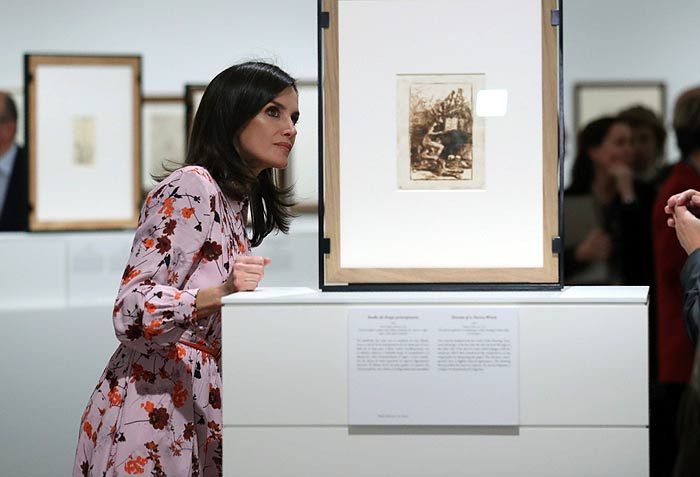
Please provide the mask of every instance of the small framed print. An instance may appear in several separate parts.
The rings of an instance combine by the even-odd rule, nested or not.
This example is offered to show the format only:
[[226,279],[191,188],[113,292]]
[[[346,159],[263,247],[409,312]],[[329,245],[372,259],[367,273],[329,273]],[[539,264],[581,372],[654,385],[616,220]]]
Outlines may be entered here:
[[185,122],[185,103],[182,96],[145,96],[142,103],[142,128],[143,156],[141,175],[143,192],[148,192],[156,183],[153,177],[167,174],[167,169],[173,169],[184,162],[185,152],[185,137],[186,133]]
[[140,164],[141,142],[141,60],[139,56],[29,55],[25,56],[25,114],[27,118],[27,145],[29,161],[30,201],[31,205],[30,230],[100,229],[133,227],[137,224],[141,193],[141,169]]

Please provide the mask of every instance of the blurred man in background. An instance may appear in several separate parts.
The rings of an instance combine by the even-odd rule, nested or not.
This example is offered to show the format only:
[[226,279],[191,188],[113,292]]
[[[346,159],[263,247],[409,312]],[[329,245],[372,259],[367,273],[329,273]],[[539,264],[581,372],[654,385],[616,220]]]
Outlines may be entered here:
[[17,126],[17,110],[13,100],[7,92],[0,91],[0,231],[21,231],[27,229],[29,208],[28,203],[28,165],[25,150],[15,143],[15,138]]

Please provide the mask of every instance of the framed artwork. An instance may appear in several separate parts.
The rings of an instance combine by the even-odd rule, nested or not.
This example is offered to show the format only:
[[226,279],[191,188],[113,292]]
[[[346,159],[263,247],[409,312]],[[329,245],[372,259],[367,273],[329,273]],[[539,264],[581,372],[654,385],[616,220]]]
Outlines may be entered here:
[[168,172],[164,167],[171,169],[184,162],[185,150],[185,104],[182,96],[145,96],[142,102],[142,140],[143,148],[141,176],[143,192],[148,192],[156,183],[152,176],[160,176]]
[[577,83],[574,88],[574,104],[575,130],[580,131],[587,123],[602,116],[615,115],[625,109],[635,106],[643,106],[654,112],[660,120],[664,123],[666,110],[666,87],[664,83],[659,81],[632,82],[628,81],[590,81]]
[[380,0],[369,2],[346,0],[320,0],[319,5],[320,50],[319,75],[322,92],[322,185],[319,195],[320,288],[327,290],[561,289],[559,213],[562,199],[559,173],[561,136],[560,85],[561,18],[557,0],[441,0],[430,8],[431,21],[426,22],[425,3],[406,0]]
[[476,92],[484,90],[484,74],[466,75],[402,75],[398,76],[397,99],[397,118],[400,126],[397,130],[398,156],[397,160],[399,184],[399,189],[448,189],[481,188],[484,184],[484,117],[475,115]]
[[29,164],[31,214],[30,230],[104,229],[133,227],[137,224],[141,194],[141,114],[141,57],[135,56],[27,55],[25,59],[25,116],[28,120],[26,132]]
[[195,115],[207,85],[205,84],[185,84],[185,99],[186,121],[185,128],[186,134],[186,141],[187,143]]
[[315,80],[302,80],[296,82],[299,98],[299,105],[300,117],[297,123],[297,135],[294,146],[289,157],[289,166],[281,172],[280,176],[283,186],[293,185],[296,203],[295,210],[301,213],[316,213],[318,205],[318,84]]

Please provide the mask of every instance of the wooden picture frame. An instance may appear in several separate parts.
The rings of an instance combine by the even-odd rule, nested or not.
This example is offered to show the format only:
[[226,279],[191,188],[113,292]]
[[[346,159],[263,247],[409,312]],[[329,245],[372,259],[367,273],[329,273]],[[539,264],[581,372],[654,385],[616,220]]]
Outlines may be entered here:
[[666,117],[666,100],[667,96],[665,83],[661,81],[585,81],[574,84],[574,105],[575,131],[580,131],[588,122],[603,116],[616,115],[623,110],[635,106],[643,106],[654,112],[663,124]]
[[[421,20],[426,7],[410,2],[351,2],[347,0],[319,0],[321,45],[319,75],[323,92],[323,183],[319,215],[320,287],[325,290],[559,289],[562,285],[558,245],[561,196],[559,165],[560,123],[559,110],[561,29],[556,0],[490,2],[478,0],[452,3],[430,13],[441,17],[429,23],[440,29],[440,35],[432,35],[429,29],[416,36],[415,26],[430,27]],[[504,119],[486,119],[486,179],[482,190],[399,191],[395,177],[396,139],[404,122],[396,114],[396,75],[407,74],[484,74],[487,89],[507,88],[513,106]],[[494,147],[518,142],[524,131],[532,131],[528,149]],[[456,23],[467,13],[474,31],[466,31]],[[525,174],[512,176],[500,171],[519,166]],[[474,43],[479,45],[478,59],[470,63]],[[520,260],[514,248],[527,250],[527,257]],[[339,27],[344,14],[349,21]],[[524,215],[517,214],[524,207],[529,207]],[[361,62],[362,68],[350,67]]]
[[25,116],[27,120],[26,140],[29,162],[30,230],[74,230],[128,228],[137,226],[141,195],[140,157],[141,153],[141,58],[137,55],[112,56],[27,54],[25,58]]
[[293,210],[298,213],[316,213],[318,209],[318,86],[317,80],[299,79],[296,83],[299,99],[300,118],[297,124],[297,134],[294,146],[291,152],[287,168],[279,171],[279,175],[282,185],[286,187],[293,186],[296,203]]
[[186,84],[184,93],[185,103],[185,112],[186,122],[185,127],[186,135],[186,139],[185,143],[187,144],[189,140],[189,137],[196,112],[205,90],[208,84],[202,84],[198,83],[196,84]]
[[183,97],[175,95],[145,96],[142,100],[142,141],[143,147],[141,175],[142,179],[141,185],[143,193],[149,192],[156,183],[152,175],[160,176],[168,173],[165,167],[172,169],[184,163],[186,150],[185,146],[186,126],[186,109]]

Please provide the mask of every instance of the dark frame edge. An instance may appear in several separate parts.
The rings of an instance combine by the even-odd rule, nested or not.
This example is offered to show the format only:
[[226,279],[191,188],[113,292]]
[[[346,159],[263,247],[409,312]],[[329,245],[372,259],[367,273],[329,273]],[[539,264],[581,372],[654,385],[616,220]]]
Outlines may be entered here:
[[444,292],[449,291],[454,292],[477,291],[560,291],[563,287],[557,283],[545,283],[541,284],[519,283],[510,284],[498,283],[426,283],[422,284],[406,283],[382,283],[370,284],[352,283],[345,285],[323,285],[320,287],[321,291],[334,292],[404,292],[408,291],[425,292]]
[[324,130],[323,126],[325,118],[324,113],[324,97],[323,93],[324,89],[323,62],[323,30],[325,29],[323,21],[323,0],[317,0],[317,48],[318,108],[318,178],[318,205],[317,209],[318,217],[318,273],[319,289],[324,290],[325,284],[325,266],[324,241],[325,237],[324,222],[325,203],[324,202]]
[[564,232],[564,223],[565,219],[564,215],[564,187],[565,179],[564,175],[566,146],[564,137],[565,129],[564,98],[563,64],[564,50],[563,40],[564,18],[564,0],[558,0],[559,18],[558,33],[558,82],[559,88],[558,117],[558,129],[559,155],[558,159],[559,173],[558,194],[559,236],[561,243],[561,249],[559,253],[558,263],[559,267],[559,289],[562,289],[564,285],[565,255],[566,240]]
[[31,92],[30,82],[34,80],[31,74],[29,65],[32,54],[25,52],[24,55],[23,87],[24,103],[23,119],[24,123],[24,142],[25,156],[27,163],[27,170],[26,185],[28,208],[27,213],[28,213],[26,225],[28,231],[32,231],[31,222],[31,218],[34,212],[35,206],[31,192],[30,187],[31,182],[30,177],[33,172],[32,167],[30,144],[30,123],[29,118],[30,96]]

